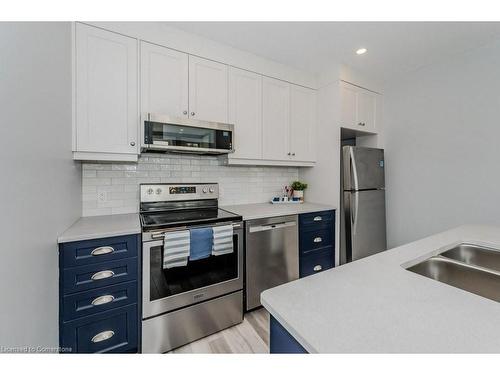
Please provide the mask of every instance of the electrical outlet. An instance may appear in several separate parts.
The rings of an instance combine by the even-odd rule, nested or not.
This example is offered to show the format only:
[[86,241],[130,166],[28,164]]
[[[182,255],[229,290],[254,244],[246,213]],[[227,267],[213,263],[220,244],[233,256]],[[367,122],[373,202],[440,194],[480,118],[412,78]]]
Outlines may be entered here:
[[108,192],[104,190],[98,190],[98,194],[97,199],[99,203],[104,203],[108,202]]

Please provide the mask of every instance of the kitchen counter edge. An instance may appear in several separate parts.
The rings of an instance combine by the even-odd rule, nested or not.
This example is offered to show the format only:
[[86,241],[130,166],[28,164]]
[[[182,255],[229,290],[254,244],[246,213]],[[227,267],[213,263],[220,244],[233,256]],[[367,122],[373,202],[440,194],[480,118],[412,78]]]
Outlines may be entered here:
[[58,244],[84,240],[104,238],[124,235],[137,234],[141,233],[141,226],[138,212],[133,214],[122,214],[95,216],[82,217],[79,219],[58,237]]
[[221,206],[220,208],[235,214],[241,215],[245,221],[272,217],[301,214],[333,210],[337,208],[331,205],[305,202],[301,204],[279,204],[263,203],[249,204],[233,205]]

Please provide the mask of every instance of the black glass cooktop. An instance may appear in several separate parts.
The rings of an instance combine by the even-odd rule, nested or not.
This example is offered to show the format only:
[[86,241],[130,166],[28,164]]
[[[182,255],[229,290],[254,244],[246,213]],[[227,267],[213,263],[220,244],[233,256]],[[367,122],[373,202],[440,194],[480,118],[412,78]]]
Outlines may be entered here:
[[235,221],[242,220],[242,217],[219,208],[198,208],[196,209],[187,209],[166,211],[154,212],[143,212],[141,215],[141,223],[144,229],[166,228],[170,227],[183,225],[206,224],[229,221]]

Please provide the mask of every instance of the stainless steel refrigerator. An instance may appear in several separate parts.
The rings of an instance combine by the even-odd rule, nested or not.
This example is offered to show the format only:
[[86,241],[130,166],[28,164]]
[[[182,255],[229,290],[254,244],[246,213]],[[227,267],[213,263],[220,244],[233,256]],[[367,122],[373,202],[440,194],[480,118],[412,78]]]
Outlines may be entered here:
[[341,249],[341,264],[366,257],[386,249],[385,181],[384,164],[384,149],[350,146],[343,146],[342,151],[342,166],[341,181],[343,188],[341,203],[341,239],[340,243]]

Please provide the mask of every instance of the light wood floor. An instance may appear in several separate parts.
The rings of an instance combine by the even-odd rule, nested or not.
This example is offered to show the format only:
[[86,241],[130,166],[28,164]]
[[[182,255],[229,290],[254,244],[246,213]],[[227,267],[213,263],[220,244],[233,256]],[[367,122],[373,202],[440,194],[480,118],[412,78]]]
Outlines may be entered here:
[[246,314],[242,323],[199,340],[174,350],[168,353],[269,353],[269,315],[265,309],[262,308]]

